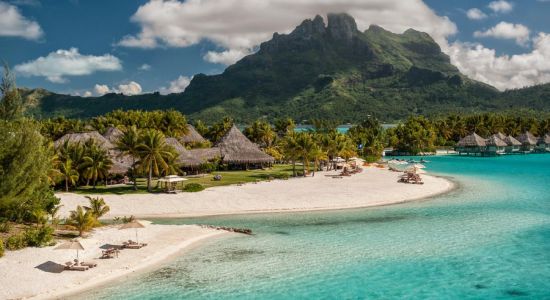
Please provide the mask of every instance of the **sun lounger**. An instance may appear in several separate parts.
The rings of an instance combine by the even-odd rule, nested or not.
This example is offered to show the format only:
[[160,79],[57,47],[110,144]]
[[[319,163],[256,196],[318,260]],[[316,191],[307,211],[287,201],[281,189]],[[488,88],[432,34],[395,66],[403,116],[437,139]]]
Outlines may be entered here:
[[148,245],[145,243],[138,243],[131,240],[127,241],[129,242],[123,242],[123,248],[134,249],[139,249]]
[[89,267],[87,266],[81,266],[74,264],[71,262],[67,262],[65,265],[64,269],[66,270],[81,271],[85,271],[89,269]]
[[81,262],[80,265],[82,266],[86,266],[90,268],[97,267],[97,263],[91,262]]

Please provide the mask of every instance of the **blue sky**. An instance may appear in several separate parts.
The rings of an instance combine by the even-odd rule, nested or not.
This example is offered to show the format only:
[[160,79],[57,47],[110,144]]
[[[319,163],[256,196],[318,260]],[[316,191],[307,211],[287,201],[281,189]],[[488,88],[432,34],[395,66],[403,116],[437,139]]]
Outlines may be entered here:
[[[385,0],[346,0],[333,4],[329,1],[309,0],[295,0],[295,7],[289,7],[281,0],[207,0],[190,2],[153,0],[126,1],[90,0],[0,0],[0,57],[16,70],[19,87],[42,87],[55,92],[97,96],[109,91],[131,94],[158,91],[164,93],[181,92],[195,73],[215,74],[222,72],[228,64],[255,50],[260,42],[270,38],[273,32],[288,32],[302,20],[331,12],[348,12],[356,18],[361,30],[373,22],[397,33],[411,27],[430,33],[452,60],[465,74],[503,89],[526,86],[550,81],[550,45],[550,5],[550,1],[532,0],[515,1],[433,0]],[[478,14],[467,13],[474,8]]]

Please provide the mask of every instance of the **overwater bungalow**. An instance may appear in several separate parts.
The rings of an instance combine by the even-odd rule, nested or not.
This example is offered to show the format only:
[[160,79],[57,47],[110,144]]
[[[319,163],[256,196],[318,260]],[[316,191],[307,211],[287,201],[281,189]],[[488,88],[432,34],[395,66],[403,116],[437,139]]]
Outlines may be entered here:
[[484,155],[487,144],[485,139],[474,132],[471,134],[463,138],[458,142],[456,148],[455,146],[455,151],[459,152],[459,155],[463,154],[470,155]]
[[505,152],[508,153],[516,153],[520,151],[521,143],[516,139],[510,135],[505,137],[504,142],[506,142],[507,146],[506,145]]
[[493,135],[487,139],[486,140],[486,146],[485,151],[484,149],[486,155],[500,155],[505,153],[505,149],[507,145],[506,141],[505,143],[497,134]]
[[545,135],[540,137],[537,142],[536,151],[537,152],[542,152],[540,153],[546,152],[550,152],[550,134],[545,134]]
[[535,148],[537,144],[538,139],[528,131],[526,131],[526,132],[518,136],[517,139],[521,144],[520,149],[521,152],[528,153],[534,151]]

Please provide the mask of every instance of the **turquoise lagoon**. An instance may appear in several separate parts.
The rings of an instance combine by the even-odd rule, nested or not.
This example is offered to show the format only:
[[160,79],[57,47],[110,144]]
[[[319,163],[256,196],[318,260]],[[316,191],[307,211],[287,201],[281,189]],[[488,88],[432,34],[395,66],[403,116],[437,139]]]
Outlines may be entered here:
[[266,214],[185,219],[154,220],[163,224],[202,223],[252,228],[255,236],[241,236],[212,240],[154,271],[81,295],[82,299],[517,299],[550,299],[550,155],[518,155],[493,158],[479,158],[450,156],[429,158],[428,170],[435,174],[452,177],[460,186],[454,192],[421,201],[377,208],[305,213]]

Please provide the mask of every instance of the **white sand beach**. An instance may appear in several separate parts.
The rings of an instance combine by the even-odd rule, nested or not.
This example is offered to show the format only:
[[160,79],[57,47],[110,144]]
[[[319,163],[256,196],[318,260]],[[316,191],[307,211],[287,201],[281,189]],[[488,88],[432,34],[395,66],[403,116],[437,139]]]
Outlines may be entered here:
[[[353,208],[393,204],[425,198],[451,190],[455,184],[446,179],[427,175],[422,176],[425,184],[420,185],[397,183],[398,178],[402,173],[371,167],[356,175],[337,179],[325,176],[334,173],[320,172],[313,177],[246,184],[242,186],[226,186],[212,188],[196,193],[116,195],[101,195],[110,207],[110,211],[104,218],[133,215],[139,218],[154,217],[182,217],[227,214],[321,210]],[[0,261],[0,299],[56,298],[127,276],[141,270],[154,267],[174,255],[180,255],[184,249],[201,240],[228,233],[189,225],[175,226],[149,224],[145,229],[139,229],[140,240],[150,244],[139,250],[123,249],[119,258],[103,260],[97,258],[102,254],[100,247],[109,244],[116,244],[133,237],[133,230],[120,230],[116,227],[110,226],[97,229],[82,242],[87,250],[81,253],[81,261],[97,261],[99,266],[84,272],[74,271],[61,271],[62,264],[74,258],[75,250],[55,250],[51,247],[41,248],[28,248],[18,251],[8,251]],[[68,193],[59,193],[63,206],[60,215],[65,216],[78,205],[86,205],[88,201],[83,195]]]
[[[195,193],[161,194],[105,195],[100,195],[110,207],[110,211],[104,218],[133,215],[141,218],[148,217],[184,217],[229,214],[323,210],[366,207],[392,204],[421,199],[449,191],[453,188],[453,183],[447,179],[426,175],[421,175],[425,184],[421,185],[397,183],[398,177],[403,173],[370,167],[361,173],[339,179],[327,177],[332,172],[319,172],[313,177],[246,184],[242,186],[228,186],[216,187]],[[60,213],[64,217],[78,205],[85,205],[89,202],[83,195],[68,193],[59,193],[63,206]]]
[[147,221],[142,221],[147,227],[139,230],[139,240],[149,244],[141,249],[122,249],[118,258],[106,259],[98,259],[101,255],[102,246],[111,244],[118,244],[130,238],[134,239],[135,230],[120,230],[115,226],[109,226],[97,229],[88,238],[80,240],[85,249],[79,253],[80,261],[89,262],[95,262],[99,265],[86,271],[64,271],[62,264],[75,258],[76,250],[54,250],[55,246],[40,248],[27,248],[16,251],[8,251],[0,261],[0,299],[39,299],[62,298],[66,295],[70,294],[131,275],[135,273],[155,266],[176,255],[181,255],[185,249],[206,239],[229,233],[190,225],[150,225]]

